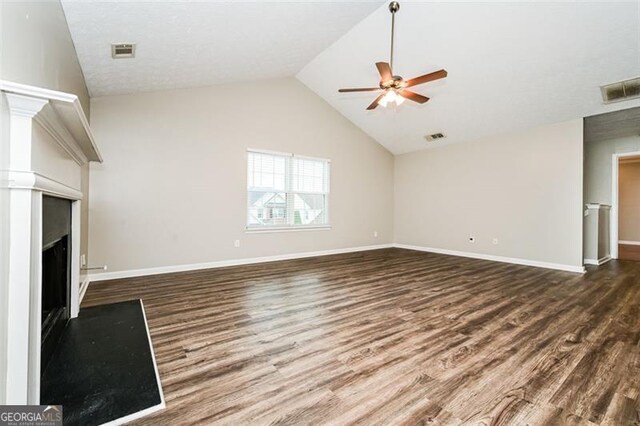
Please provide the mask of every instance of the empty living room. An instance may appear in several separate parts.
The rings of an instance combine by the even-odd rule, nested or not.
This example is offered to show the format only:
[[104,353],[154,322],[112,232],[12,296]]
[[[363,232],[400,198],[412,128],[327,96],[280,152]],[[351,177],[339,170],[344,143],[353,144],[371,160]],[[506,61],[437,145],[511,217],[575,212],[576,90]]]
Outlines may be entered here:
[[504,425],[640,425],[640,1],[529,1],[309,0],[273,1],[1,0],[0,19],[0,425]]

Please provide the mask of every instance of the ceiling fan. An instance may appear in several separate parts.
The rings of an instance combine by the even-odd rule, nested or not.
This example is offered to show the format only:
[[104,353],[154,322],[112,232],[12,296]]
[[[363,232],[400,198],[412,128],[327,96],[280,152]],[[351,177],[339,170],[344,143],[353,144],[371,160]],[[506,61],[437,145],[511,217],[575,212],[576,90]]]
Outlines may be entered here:
[[340,93],[356,92],[383,91],[367,108],[367,110],[373,110],[379,105],[385,107],[389,104],[401,104],[405,98],[422,104],[428,101],[428,97],[416,93],[412,91],[407,90],[407,88],[447,77],[447,71],[443,69],[427,74],[407,80],[398,75],[394,75],[392,70],[393,66],[394,33],[395,23],[395,13],[399,11],[400,6],[397,1],[392,1],[389,5],[389,9],[392,15],[391,32],[391,43],[390,62],[377,62],[376,66],[381,77],[379,87],[339,89]]

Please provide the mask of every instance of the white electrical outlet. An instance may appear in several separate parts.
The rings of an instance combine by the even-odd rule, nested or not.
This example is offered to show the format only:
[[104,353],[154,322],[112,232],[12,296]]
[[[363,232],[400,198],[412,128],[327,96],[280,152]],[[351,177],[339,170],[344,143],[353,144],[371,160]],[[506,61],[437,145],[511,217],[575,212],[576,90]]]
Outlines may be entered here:
[[234,243],[234,247],[238,248],[239,246],[240,248],[240,240],[235,240]]
[[376,239],[378,236],[378,232],[376,231],[374,231],[373,235]]
[[81,265],[79,266],[83,267],[86,266],[86,255],[84,254],[82,254],[80,258],[80,263]]
[[475,243],[475,236],[469,236],[469,240],[468,238],[469,243],[473,243],[471,244]]
[[495,245],[499,244],[498,243],[498,238],[493,238],[492,243]]

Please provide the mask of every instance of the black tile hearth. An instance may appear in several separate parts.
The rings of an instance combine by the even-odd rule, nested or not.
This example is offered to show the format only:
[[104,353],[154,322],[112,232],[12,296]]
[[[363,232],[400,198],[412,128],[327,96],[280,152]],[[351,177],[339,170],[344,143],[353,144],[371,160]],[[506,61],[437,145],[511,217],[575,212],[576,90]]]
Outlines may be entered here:
[[153,407],[161,408],[163,402],[156,374],[141,300],[123,302],[81,309],[78,318],[70,320],[43,376],[41,387],[41,404],[63,404],[64,425],[96,425],[122,418]]

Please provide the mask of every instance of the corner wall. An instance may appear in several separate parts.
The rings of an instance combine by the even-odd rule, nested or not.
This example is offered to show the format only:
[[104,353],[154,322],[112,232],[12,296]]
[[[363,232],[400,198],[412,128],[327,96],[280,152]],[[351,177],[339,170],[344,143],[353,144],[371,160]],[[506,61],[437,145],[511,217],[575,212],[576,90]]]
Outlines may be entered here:
[[[90,234],[89,243],[92,265],[107,264],[111,272],[175,266],[385,244],[393,241],[393,156],[293,77],[199,88],[92,98],[92,128],[104,158],[104,164],[91,163]],[[331,167],[329,203],[331,230],[245,233],[247,200],[247,152],[248,148],[277,151],[331,159]],[[240,240],[240,247],[234,247],[234,240]]]
[[[582,119],[496,136],[462,144],[456,144],[397,156],[395,162],[395,242],[401,244],[499,259],[520,260],[533,264],[537,263],[577,270],[582,268],[582,169],[583,127]],[[475,243],[469,243],[469,236],[475,236]],[[492,243],[495,237],[499,244]]]

